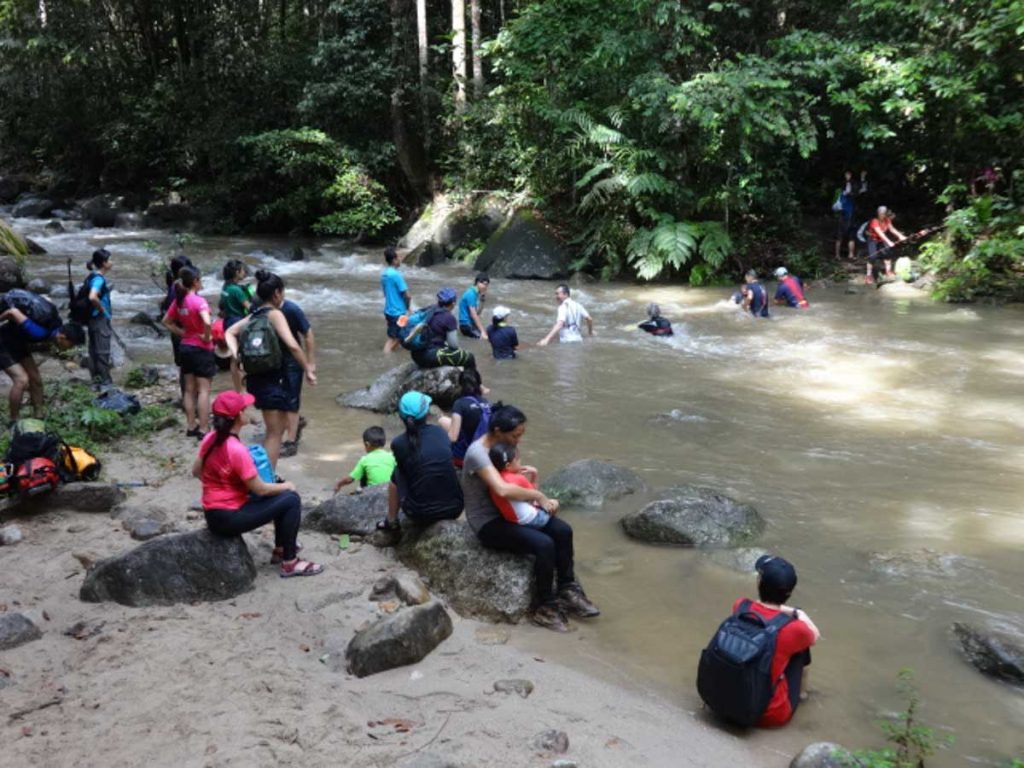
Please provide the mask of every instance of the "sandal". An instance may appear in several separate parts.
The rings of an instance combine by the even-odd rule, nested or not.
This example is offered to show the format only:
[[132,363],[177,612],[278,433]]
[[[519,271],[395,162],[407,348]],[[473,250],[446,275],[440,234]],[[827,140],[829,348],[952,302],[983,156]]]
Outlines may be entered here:
[[282,562],[281,569],[280,577],[285,578],[300,576],[313,576],[322,573],[324,569],[323,565],[300,559],[296,559],[289,564]]
[[202,439],[203,434],[198,427],[196,427],[186,431],[186,437],[192,437]]
[[[273,547],[270,563],[273,564],[280,564],[283,560],[283,547]],[[301,544],[296,544],[296,553],[301,552],[303,548]]]

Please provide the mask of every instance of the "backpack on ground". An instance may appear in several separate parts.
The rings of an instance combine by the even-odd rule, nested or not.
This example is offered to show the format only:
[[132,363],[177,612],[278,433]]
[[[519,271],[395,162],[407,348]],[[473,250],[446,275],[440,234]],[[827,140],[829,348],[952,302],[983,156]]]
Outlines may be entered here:
[[29,459],[19,464],[15,471],[13,483],[19,494],[25,497],[29,497],[54,490],[60,482],[60,476],[54,462],[47,458],[40,457]]
[[870,224],[870,220],[867,220],[860,225],[856,233],[856,237],[858,241],[865,243],[867,242],[867,231]]
[[794,618],[780,613],[769,621],[753,611],[750,600],[744,600],[730,617],[723,621],[707,646],[702,652],[699,664],[697,683],[698,692],[705,703],[715,714],[728,721],[747,727],[755,725],[767,709],[778,681],[771,678],[771,667],[779,631]]
[[97,457],[85,449],[77,446],[71,446],[66,443],[62,443],[59,450],[59,459],[57,463],[57,469],[63,481],[68,482],[83,481],[87,482],[98,480],[102,467],[101,463]]
[[432,318],[440,309],[436,306],[431,306],[419,310],[409,316],[405,328],[401,329],[400,342],[405,349],[412,351],[426,350],[429,345],[429,332],[427,325]]
[[51,332],[60,327],[62,323],[60,313],[56,306],[41,295],[22,289],[11,289],[0,298],[0,310],[11,308],[17,309],[36,324]]
[[34,458],[46,458],[52,461],[57,455],[61,441],[58,436],[47,430],[45,423],[38,419],[20,419],[11,426],[11,439],[6,453],[4,457],[4,462],[16,465]]
[[269,319],[269,310],[261,310],[251,315],[246,325],[240,333],[240,346],[239,353],[242,366],[247,375],[256,375],[277,371],[282,367],[283,357],[280,340]]

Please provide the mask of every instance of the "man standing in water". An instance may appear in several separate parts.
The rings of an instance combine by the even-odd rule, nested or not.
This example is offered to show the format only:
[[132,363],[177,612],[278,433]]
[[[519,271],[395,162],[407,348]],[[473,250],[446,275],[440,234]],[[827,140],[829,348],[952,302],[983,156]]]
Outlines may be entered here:
[[809,303],[805,297],[802,282],[799,277],[789,274],[786,267],[780,267],[775,270],[775,276],[778,281],[778,286],[773,300],[777,304],[802,309],[809,308]]
[[400,339],[400,333],[399,318],[406,314],[411,306],[411,299],[405,279],[399,270],[402,259],[394,247],[388,246],[383,253],[387,265],[381,276],[381,285],[385,300],[384,312],[387,325],[387,338],[383,349],[384,353],[390,353],[399,347]]
[[745,275],[745,282],[736,298],[736,303],[742,304],[743,309],[748,311],[755,317],[769,318],[768,298],[767,291],[759,281],[755,270],[749,270]]
[[480,272],[475,278],[474,285],[463,293],[459,302],[459,329],[462,335],[471,338],[481,338],[488,341],[488,334],[480,317],[480,313],[490,282],[488,275]]
[[581,323],[585,321],[588,331],[588,335],[593,336],[593,321],[586,309],[580,304],[570,298],[570,288],[565,284],[560,284],[556,289],[556,299],[559,305],[556,322],[546,337],[539,342],[537,346],[546,346],[558,333],[560,343],[582,342],[582,335],[580,329]]

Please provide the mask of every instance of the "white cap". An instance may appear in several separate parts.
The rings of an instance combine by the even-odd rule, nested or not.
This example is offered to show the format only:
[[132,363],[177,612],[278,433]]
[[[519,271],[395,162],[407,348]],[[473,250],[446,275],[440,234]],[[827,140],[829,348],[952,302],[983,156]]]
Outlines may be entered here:
[[784,277],[788,274],[788,270],[784,267],[778,267],[774,272],[775,277],[780,278]]
[[509,316],[511,310],[507,307],[503,305],[499,305],[494,308],[492,312],[492,317],[499,320],[503,319]]

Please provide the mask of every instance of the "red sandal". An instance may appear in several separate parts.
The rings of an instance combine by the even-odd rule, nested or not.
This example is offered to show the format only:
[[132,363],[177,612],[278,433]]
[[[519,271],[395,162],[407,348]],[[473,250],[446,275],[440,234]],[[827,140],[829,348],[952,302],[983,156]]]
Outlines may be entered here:
[[300,576],[313,576],[322,573],[324,569],[323,565],[300,559],[289,562],[282,562],[280,576],[286,578]]

